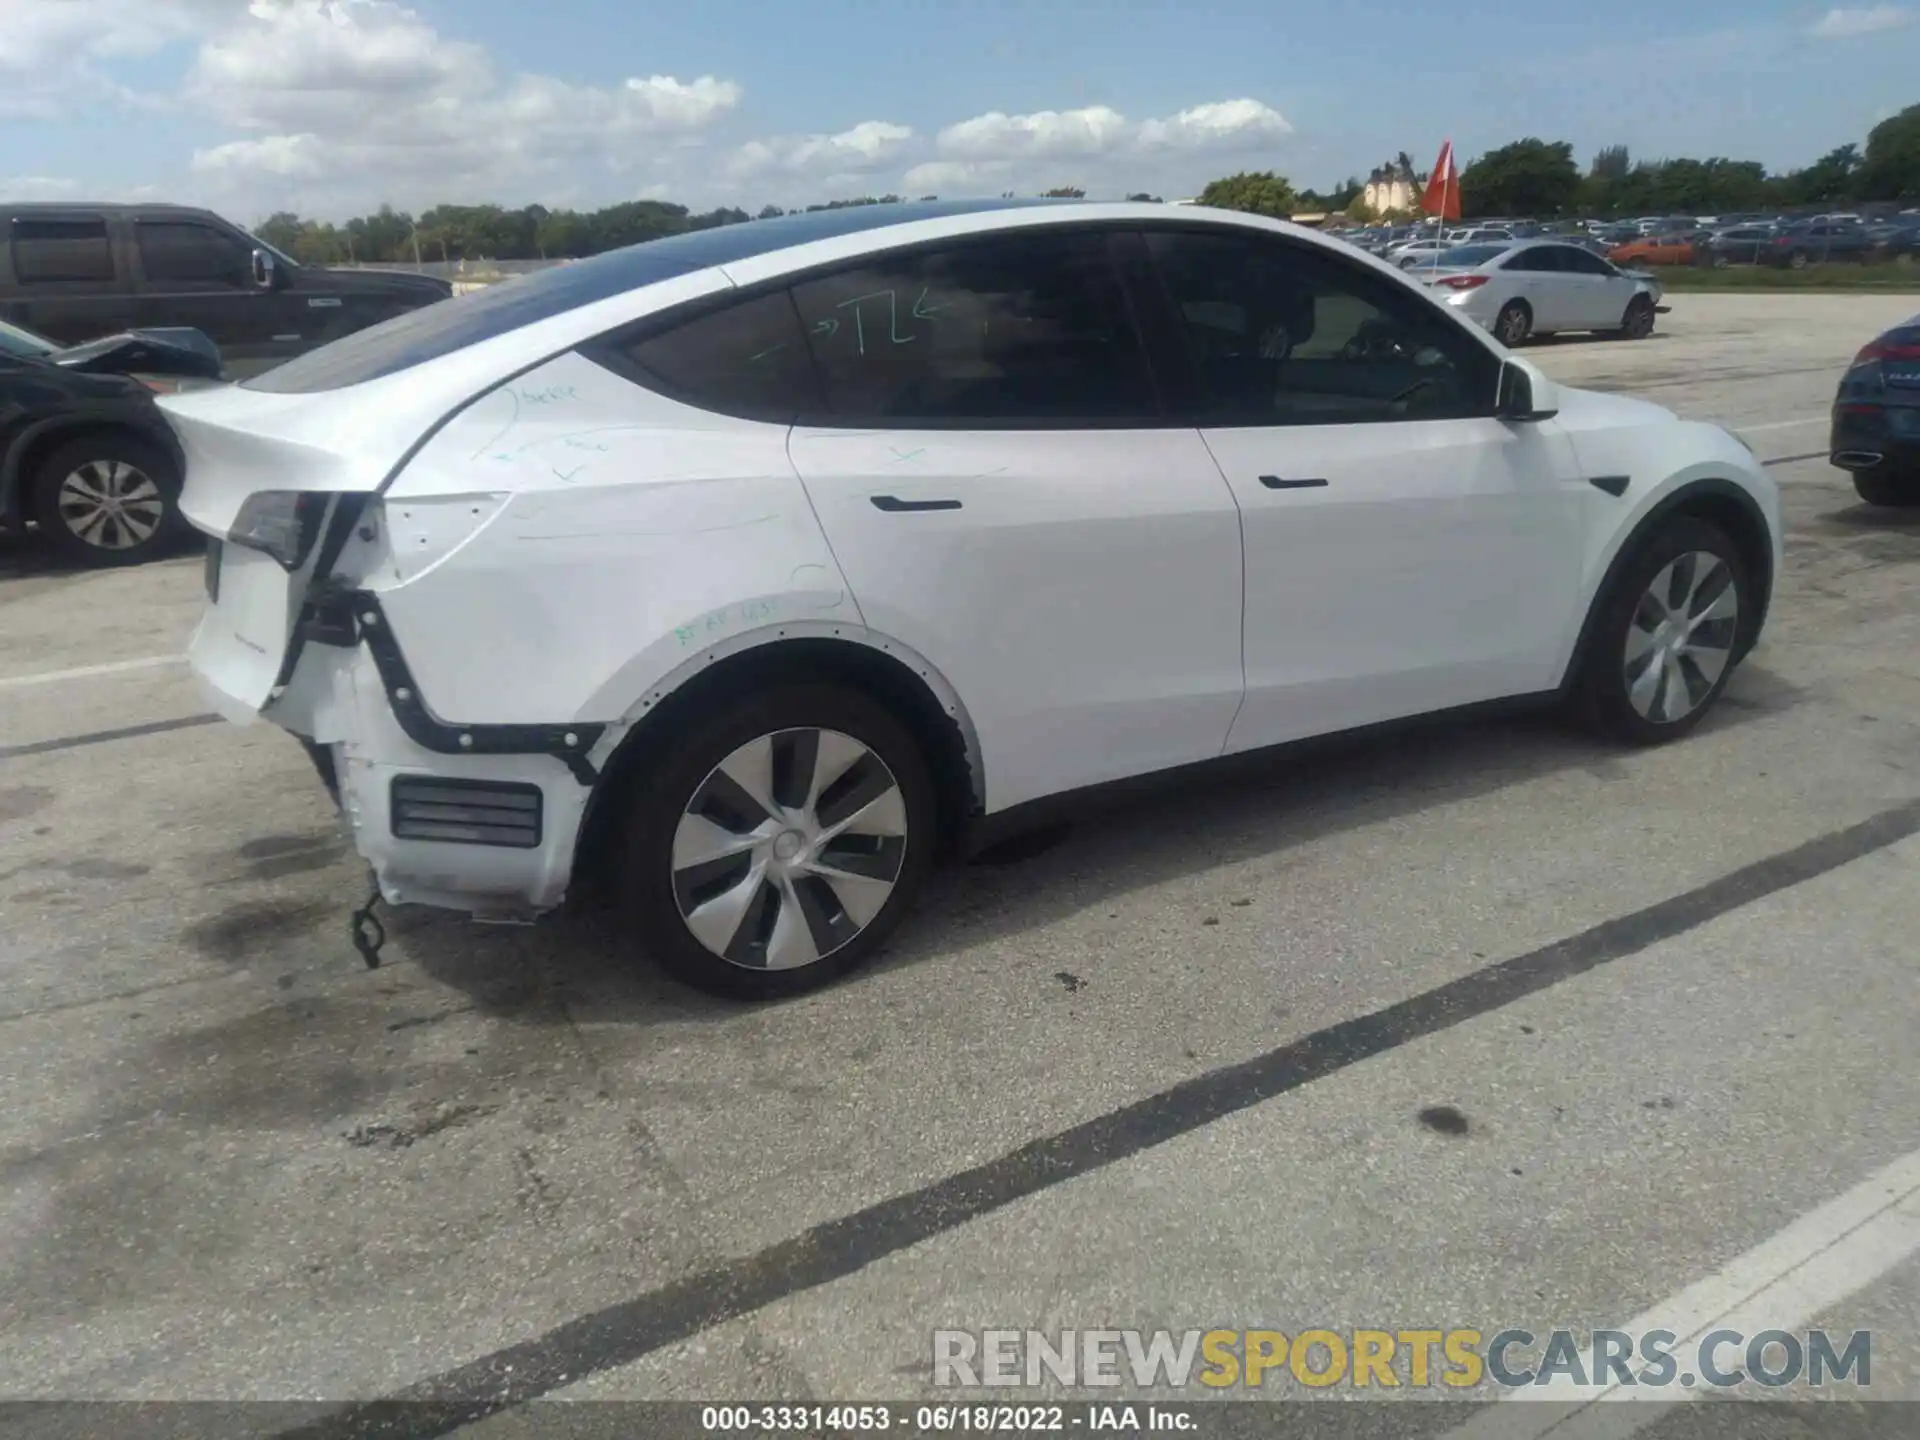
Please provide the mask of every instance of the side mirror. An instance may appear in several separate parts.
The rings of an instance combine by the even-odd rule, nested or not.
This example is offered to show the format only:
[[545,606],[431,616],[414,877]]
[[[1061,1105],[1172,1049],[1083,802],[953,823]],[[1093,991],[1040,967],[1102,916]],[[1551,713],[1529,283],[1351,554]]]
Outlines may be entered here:
[[1508,361],[1502,368],[1495,411],[1500,419],[1515,423],[1528,423],[1548,420],[1558,413],[1553,399],[1551,383],[1520,362]]
[[255,287],[264,290],[271,290],[276,284],[276,267],[272,254],[264,249],[256,248],[251,253],[251,278]]

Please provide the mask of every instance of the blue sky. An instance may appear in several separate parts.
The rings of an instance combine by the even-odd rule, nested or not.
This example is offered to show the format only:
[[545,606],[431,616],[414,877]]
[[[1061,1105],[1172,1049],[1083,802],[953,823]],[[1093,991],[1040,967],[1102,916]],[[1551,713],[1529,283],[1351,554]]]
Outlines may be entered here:
[[1342,4],[1193,0],[685,0],[0,0],[0,194],[24,198],[162,196],[216,205],[246,222],[282,206],[334,218],[386,201],[417,211],[444,200],[593,204],[644,195],[753,208],[889,190],[954,195],[1076,184],[1097,195],[1141,189],[1176,197],[1237,168],[1277,169],[1300,185],[1326,187],[1406,149],[1424,166],[1448,136],[1463,157],[1524,134],[1572,141],[1583,162],[1600,146],[1624,142],[1639,156],[1723,154],[1782,168],[1803,164],[1920,97],[1920,13],[1906,5],[1792,6],[1765,0],[1622,0],[1574,8],[1524,0],[1342,0]]

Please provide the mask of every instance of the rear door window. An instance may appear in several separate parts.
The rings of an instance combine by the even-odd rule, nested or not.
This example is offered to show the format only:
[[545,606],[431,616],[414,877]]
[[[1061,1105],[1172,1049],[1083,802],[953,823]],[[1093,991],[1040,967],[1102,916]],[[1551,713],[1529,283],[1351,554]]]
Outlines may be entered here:
[[100,217],[35,218],[15,218],[10,228],[10,250],[16,280],[23,285],[81,282],[112,283],[116,276],[106,220]]
[[795,286],[792,293],[812,356],[821,373],[829,413],[836,421],[893,425],[973,426],[1156,424],[1158,408],[1145,354],[1104,233],[1027,231],[869,260],[847,270]]

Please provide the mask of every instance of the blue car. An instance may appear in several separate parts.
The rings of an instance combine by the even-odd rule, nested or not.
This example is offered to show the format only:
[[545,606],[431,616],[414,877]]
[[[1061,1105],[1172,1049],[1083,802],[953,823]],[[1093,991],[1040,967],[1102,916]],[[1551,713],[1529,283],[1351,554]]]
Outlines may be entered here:
[[1860,498],[1870,504],[1886,506],[1920,506],[1920,315],[1882,333],[1858,352],[1841,381],[1833,408],[1830,438],[1830,463],[1850,473]]

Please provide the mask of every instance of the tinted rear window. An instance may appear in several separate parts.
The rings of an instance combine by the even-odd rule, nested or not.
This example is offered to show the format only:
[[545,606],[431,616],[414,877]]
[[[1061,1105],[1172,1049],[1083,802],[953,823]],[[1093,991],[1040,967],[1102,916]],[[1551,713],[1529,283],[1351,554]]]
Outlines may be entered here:
[[116,277],[105,219],[50,219],[16,219],[11,226],[11,253],[16,280],[21,284],[98,281],[111,283]]
[[722,226],[654,240],[555,267],[416,310],[345,337],[247,381],[246,388],[276,393],[313,393],[364,383],[434,360],[489,339],[632,290],[781,249],[909,221],[1008,208],[1020,202],[997,201],[856,206]]
[[643,384],[698,407],[740,417],[786,423],[821,408],[820,389],[801,324],[789,292],[782,290],[708,312],[658,335],[611,348],[620,368],[631,369]]

